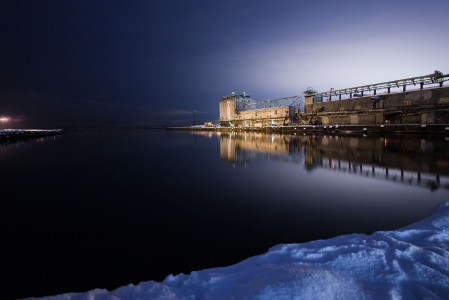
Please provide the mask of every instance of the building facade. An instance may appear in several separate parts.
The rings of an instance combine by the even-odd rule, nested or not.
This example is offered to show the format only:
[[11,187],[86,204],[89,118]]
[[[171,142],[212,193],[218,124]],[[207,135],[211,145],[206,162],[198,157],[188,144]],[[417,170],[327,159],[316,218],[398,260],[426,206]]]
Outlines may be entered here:
[[[232,127],[255,127],[284,126],[302,124],[324,125],[401,124],[449,124],[449,87],[443,86],[444,82],[449,81],[449,75],[445,75],[438,70],[431,74],[422,76],[337,90],[333,89],[327,92],[318,93],[309,87],[305,92],[305,104],[303,108],[299,105],[298,96],[289,97],[259,102],[255,102],[250,95],[244,92],[239,94],[233,93],[222,98],[219,105],[219,121],[221,126]],[[295,99],[287,104],[290,99]],[[410,87],[414,90],[406,90]]]
[[[299,117],[300,110],[298,106],[294,105],[280,105],[281,101],[288,98],[277,99],[263,102],[256,102],[247,94],[244,92],[239,94],[232,93],[229,95],[223,97],[219,104],[219,122],[221,126],[230,127],[257,127],[274,126],[291,125],[293,120]],[[270,107],[260,107],[264,104]]]

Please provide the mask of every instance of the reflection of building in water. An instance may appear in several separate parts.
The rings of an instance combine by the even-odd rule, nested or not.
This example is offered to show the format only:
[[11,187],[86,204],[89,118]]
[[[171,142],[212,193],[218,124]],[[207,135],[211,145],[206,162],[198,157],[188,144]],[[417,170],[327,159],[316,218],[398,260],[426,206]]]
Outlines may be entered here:
[[350,173],[420,186],[427,187],[431,189],[444,188],[449,189],[449,143],[442,138],[424,139],[405,137],[379,138],[347,137],[333,136],[285,135],[261,133],[234,132],[218,134],[220,141],[220,155],[222,159],[232,162],[242,163],[259,158],[264,158],[304,163],[304,167],[310,171],[317,168]]
[[240,133],[231,132],[219,134],[220,140],[220,154],[221,158],[227,161],[242,163],[258,157],[265,157],[276,158],[280,160],[289,160],[293,159],[298,161],[299,151],[291,152],[294,147],[295,142],[291,140],[294,136],[276,134],[258,133]]
[[441,187],[449,189],[449,144],[443,138],[435,139],[422,139],[401,137],[387,138],[359,138],[324,136],[312,151],[306,152],[306,154],[312,155],[322,168],[378,178],[383,178],[392,181],[396,181],[420,186],[424,186],[434,189]]

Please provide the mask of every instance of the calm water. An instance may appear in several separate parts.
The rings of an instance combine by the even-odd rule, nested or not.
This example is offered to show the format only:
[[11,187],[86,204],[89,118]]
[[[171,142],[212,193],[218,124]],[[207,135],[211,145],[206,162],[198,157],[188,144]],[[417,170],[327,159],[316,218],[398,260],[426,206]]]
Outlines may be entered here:
[[266,252],[270,247],[280,243],[297,243],[351,233],[371,233],[378,230],[391,230],[407,225],[429,215],[437,204],[449,199],[449,142],[443,138],[366,138],[256,134],[201,134],[188,132],[157,130],[93,130],[68,132],[61,136],[0,145],[1,215],[2,254],[0,259],[2,278],[2,298],[18,298],[84,291],[95,288],[113,288],[130,283],[164,279],[167,275],[236,263],[248,257]]

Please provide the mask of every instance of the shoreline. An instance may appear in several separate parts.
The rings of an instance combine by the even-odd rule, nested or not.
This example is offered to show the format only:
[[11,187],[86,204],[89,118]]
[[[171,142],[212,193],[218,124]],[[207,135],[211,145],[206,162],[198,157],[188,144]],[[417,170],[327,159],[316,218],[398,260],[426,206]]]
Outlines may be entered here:
[[170,130],[204,131],[223,132],[260,132],[271,133],[302,134],[300,133],[315,134],[357,135],[372,134],[388,135],[395,134],[442,135],[449,135],[449,124],[390,124],[374,125],[371,124],[367,125],[305,125],[283,126],[248,127],[211,127],[201,126],[179,127],[169,127],[165,129]]

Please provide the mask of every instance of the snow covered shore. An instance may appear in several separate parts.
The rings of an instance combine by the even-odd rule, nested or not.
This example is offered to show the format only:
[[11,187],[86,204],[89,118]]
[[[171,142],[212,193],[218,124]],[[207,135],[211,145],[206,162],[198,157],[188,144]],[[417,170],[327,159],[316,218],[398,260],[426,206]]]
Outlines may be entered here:
[[149,281],[134,285],[123,286],[112,291],[97,289],[83,293],[71,293],[34,299],[68,300],[145,299],[447,299],[449,292],[449,201],[437,207],[432,216],[409,226],[393,231],[377,232],[371,235],[355,234],[341,236],[326,240],[320,240],[299,244],[284,244],[273,247],[265,254],[249,258],[237,264],[226,267],[196,271],[189,274],[170,275],[162,282]]

